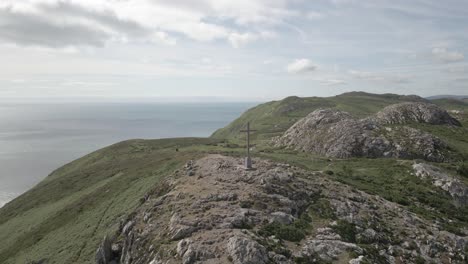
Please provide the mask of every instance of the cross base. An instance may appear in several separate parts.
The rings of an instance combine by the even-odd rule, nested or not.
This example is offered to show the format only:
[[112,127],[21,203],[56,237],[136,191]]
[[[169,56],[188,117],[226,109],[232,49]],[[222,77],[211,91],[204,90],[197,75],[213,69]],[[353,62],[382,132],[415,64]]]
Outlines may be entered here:
[[252,162],[250,157],[246,157],[244,163],[244,169],[247,170],[253,170],[252,166]]

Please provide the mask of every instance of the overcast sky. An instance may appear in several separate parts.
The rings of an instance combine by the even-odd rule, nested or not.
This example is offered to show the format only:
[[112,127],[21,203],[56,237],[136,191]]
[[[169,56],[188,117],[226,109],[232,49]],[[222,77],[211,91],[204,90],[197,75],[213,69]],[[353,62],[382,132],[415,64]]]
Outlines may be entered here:
[[465,0],[258,0],[0,0],[0,99],[11,98],[149,98],[158,97],[185,98],[196,96],[203,98],[218,97],[230,100],[263,100],[276,99],[291,95],[308,96],[327,96],[355,90],[382,93],[418,94],[424,96],[439,94],[468,94],[468,4]]

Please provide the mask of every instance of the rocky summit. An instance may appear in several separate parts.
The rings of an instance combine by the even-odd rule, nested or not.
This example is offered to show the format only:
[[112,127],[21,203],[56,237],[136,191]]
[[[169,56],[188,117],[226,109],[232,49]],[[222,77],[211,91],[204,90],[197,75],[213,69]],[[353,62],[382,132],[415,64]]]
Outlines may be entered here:
[[428,103],[416,102],[406,102],[387,106],[382,110],[377,113],[375,117],[376,121],[382,124],[404,124],[414,122],[420,123],[424,123],[436,125],[448,125],[461,126],[460,122],[451,116],[446,110],[442,109],[436,105]]
[[442,162],[450,160],[450,151],[441,139],[421,130],[404,125],[413,122],[433,124],[460,125],[458,121],[450,116],[447,112],[434,105],[419,102],[415,103],[403,103],[389,106],[372,116],[362,119],[353,118],[349,113],[333,109],[317,109],[296,123],[281,136],[273,139],[274,145],[280,147],[286,147],[306,152],[310,152],[335,158],[365,157],[375,158],[382,157],[388,157],[410,159],[423,159],[436,162]]
[[[219,155],[209,155],[196,161],[188,163],[163,184],[156,187],[141,199],[141,205],[124,220],[111,238],[106,236],[96,252],[96,263],[149,263],[153,264],[172,263],[232,263],[236,264],[299,263],[466,263],[467,254],[468,229],[461,235],[442,230],[439,222],[424,220],[400,205],[331,180],[324,173],[307,171],[287,164],[258,159],[254,159],[255,170],[244,171],[241,159]],[[418,167],[414,167],[418,175],[426,175]]]
[[[56,170],[35,187],[0,208],[0,264],[55,264],[70,263],[99,264],[241,264],[245,263],[276,264],[334,263],[343,264],[420,264],[425,263],[460,264],[468,263],[468,103],[451,100],[429,100],[416,96],[354,92],[331,97],[292,97],[257,105],[208,138],[174,138],[147,140],[127,140],[93,152]],[[243,131],[248,123],[253,131],[250,135],[250,151],[254,169],[246,170],[243,165],[248,141]]]

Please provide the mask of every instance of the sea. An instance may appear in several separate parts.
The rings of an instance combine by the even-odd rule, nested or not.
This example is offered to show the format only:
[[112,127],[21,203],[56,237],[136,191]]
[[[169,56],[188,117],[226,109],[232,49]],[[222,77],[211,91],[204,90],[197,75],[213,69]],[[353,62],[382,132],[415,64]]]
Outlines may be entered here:
[[123,140],[132,139],[150,139],[180,137],[208,137],[217,129],[223,127],[236,118],[249,108],[257,104],[253,102],[191,103],[49,103],[5,103],[0,103],[0,207],[37,184],[55,169],[93,151]]

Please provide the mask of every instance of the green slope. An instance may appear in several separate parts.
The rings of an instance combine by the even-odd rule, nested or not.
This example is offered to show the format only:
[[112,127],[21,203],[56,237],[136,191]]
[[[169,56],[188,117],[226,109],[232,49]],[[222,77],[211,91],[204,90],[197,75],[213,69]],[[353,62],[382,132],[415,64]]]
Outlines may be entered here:
[[448,110],[466,110],[468,107],[468,100],[466,99],[458,99],[448,98],[445,98],[441,99],[437,99],[431,100],[431,102],[440,106]]
[[313,111],[320,108],[334,108],[348,112],[358,117],[364,117],[379,111],[384,107],[395,103],[411,101],[425,101],[425,99],[415,96],[404,96],[392,94],[372,94],[361,92],[352,92],[336,96],[323,98],[317,97],[299,98],[301,97],[288,97],[280,101],[275,101],[262,104],[247,111],[240,117],[227,126],[216,131],[211,137],[218,138],[239,139],[241,136],[238,131],[242,129],[247,122],[252,122],[251,126],[259,131],[252,136],[257,139],[266,139],[279,135],[287,129],[298,120]]
[[[152,188],[163,178],[190,159],[198,157],[201,153],[193,150],[195,145],[202,149],[204,145],[209,145],[217,142],[212,139],[185,138],[185,139],[139,140],[126,141],[95,152],[73,162],[57,170],[32,189],[0,209],[0,263],[25,263],[47,258],[47,263],[92,263],[97,244],[107,232],[136,207],[140,198]],[[181,151],[175,152],[177,146]]]
[[[283,100],[263,104],[249,110],[225,128],[218,130],[210,139],[192,138],[149,140],[131,140],[116,144],[90,154],[55,171],[37,186],[0,209],[0,263],[26,263],[43,259],[50,263],[92,263],[97,246],[104,235],[115,230],[121,220],[127,217],[139,204],[139,199],[159,186],[161,181],[188,160],[197,158],[208,153],[221,153],[227,155],[241,155],[244,151],[242,147],[244,142],[239,140],[243,135],[238,132],[249,120],[254,128],[259,130],[253,142],[258,145],[253,151],[253,155],[296,165],[308,170],[328,171],[331,178],[372,194],[376,194],[405,206],[422,217],[445,223],[446,229],[455,231],[462,227],[468,227],[468,208],[457,208],[451,202],[451,197],[433,185],[410,174],[412,162],[389,159],[365,159],[333,160],[315,155],[270,147],[261,140],[280,134],[300,118],[319,107],[334,107],[362,117],[376,112],[388,105],[400,102],[424,100],[418,97],[387,94],[377,95],[362,93],[350,93],[327,98],[312,97],[308,98],[289,97]],[[436,103],[447,109],[464,110],[457,117],[464,126],[460,128],[415,124],[411,125],[435,134],[443,139],[466,160],[468,156],[468,105],[457,104],[455,109],[452,103],[436,99]],[[455,176],[461,163],[439,165]],[[468,174],[456,176],[468,183]]]

